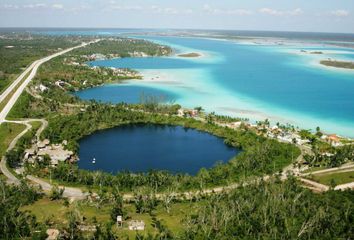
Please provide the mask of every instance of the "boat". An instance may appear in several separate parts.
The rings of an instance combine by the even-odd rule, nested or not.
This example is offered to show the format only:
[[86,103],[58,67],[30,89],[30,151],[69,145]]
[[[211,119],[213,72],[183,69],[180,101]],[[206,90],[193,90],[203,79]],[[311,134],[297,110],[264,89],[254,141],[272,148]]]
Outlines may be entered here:
[[95,164],[96,163],[96,159],[94,158],[93,157],[92,163]]

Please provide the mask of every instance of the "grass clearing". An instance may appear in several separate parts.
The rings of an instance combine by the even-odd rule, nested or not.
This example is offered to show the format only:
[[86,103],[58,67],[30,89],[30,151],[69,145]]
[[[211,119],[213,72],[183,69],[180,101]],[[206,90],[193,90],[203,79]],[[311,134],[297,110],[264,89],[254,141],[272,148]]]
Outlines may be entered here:
[[[77,201],[72,203],[68,206],[64,206],[64,200],[51,201],[48,197],[44,197],[33,204],[32,205],[24,206],[19,210],[24,211],[28,211],[35,215],[39,222],[49,223],[54,227],[59,229],[65,227],[67,223],[67,215],[69,211],[74,209],[79,211],[84,220],[84,225],[92,225],[96,223],[103,223],[110,220],[111,204],[97,204],[99,208],[88,202],[84,201]],[[124,221],[123,228],[114,225],[113,230],[119,237],[129,237],[129,239],[134,239],[136,235],[136,231],[130,231],[127,229],[129,220],[143,220],[146,226],[145,231],[140,231],[139,234],[158,233],[153,224],[153,215],[171,230],[175,235],[183,231],[183,223],[182,221],[187,214],[196,212],[197,208],[201,206],[204,201],[202,200],[197,203],[191,202],[180,202],[172,204],[169,214],[161,204],[150,214],[146,213],[141,214],[137,213],[134,204],[128,203],[124,204],[124,207],[127,212],[128,220]]]
[[310,168],[303,171],[301,172],[304,173],[309,173],[321,170],[328,169],[330,168],[323,166],[321,167],[310,167]]
[[32,121],[34,122],[30,122],[30,124],[32,127],[32,129],[31,130],[35,132],[37,132],[40,127],[42,126],[42,122],[40,121]]
[[325,174],[314,175],[313,174],[312,179],[322,184],[328,185],[330,186],[333,182],[336,185],[346,184],[347,183],[354,182],[354,168],[352,171],[348,172],[337,172]]
[[5,154],[8,147],[13,139],[24,130],[25,130],[26,126],[22,124],[12,123],[8,123],[6,122],[0,125],[0,156],[2,156]]

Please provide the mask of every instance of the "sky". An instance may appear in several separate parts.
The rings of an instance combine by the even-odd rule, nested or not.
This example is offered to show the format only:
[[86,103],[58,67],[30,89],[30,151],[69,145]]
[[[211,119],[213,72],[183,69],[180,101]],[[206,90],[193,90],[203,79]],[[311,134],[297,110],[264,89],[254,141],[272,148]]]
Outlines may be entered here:
[[172,28],[191,29],[222,29],[245,30],[293,31],[316,32],[331,32],[354,33],[354,0],[208,0],[84,0],[0,0],[0,27],[65,27],[106,28],[151,28],[168,29]]

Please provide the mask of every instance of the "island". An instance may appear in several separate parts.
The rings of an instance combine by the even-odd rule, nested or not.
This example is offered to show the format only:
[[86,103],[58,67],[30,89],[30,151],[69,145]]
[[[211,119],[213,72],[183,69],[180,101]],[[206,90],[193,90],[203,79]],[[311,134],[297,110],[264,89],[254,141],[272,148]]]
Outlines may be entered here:
[[323,65],[331,67],[347,69],[354,69],[354,62],[344,61],[328,60],[322,60],[320,63]]
[[199,53],[193,53],[195,52],[191,53],[187,53],[177,55],[180,57],[195,58],[203,56]]
[[312,52],[311,53],[311,54],[318,55],[323,54],[323,52],[319,51],[314,51]]
[[309,52],[305,50],[302,49],[300,52],[302,53],[306,53],[316,55],[320,55],[324,53],[321,51],[315,51]]

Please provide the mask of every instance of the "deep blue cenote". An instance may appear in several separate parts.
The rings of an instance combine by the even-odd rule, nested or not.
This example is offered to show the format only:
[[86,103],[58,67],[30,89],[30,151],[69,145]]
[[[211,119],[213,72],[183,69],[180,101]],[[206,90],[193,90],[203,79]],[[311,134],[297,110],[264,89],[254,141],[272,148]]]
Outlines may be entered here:
[[[79,160],[78,164],[81,169],[92,170],[101,170],[106,172],[115,173],[121,171],[142,172],[146,172],[150,170],[166,170],[173,173],[187,173],[193,175],[197,173],[201,168],[208,168],[213,167],[218,161],[226,162],[238,154],[240,150],[225,145],[222,139],[207,133],[192,129],[185,128],[180,126],[175,126],[144,124],[145,125],[126,125],[97,132],[80,140]],[[96,163],[92,163],[93,158],[96,158]]]

